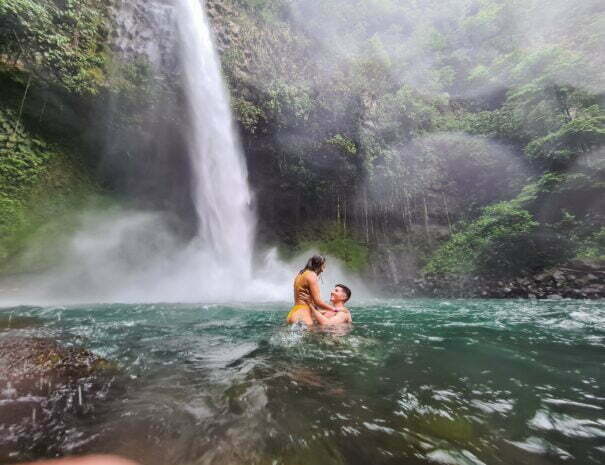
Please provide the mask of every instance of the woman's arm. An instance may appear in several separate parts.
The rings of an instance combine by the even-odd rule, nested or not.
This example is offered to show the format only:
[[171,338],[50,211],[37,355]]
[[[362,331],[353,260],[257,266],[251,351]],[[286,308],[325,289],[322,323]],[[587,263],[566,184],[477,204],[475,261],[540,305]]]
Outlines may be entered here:
[[326,317],[318,311],[315,307],[311,306],[311,311],[314,317],[317,321],[319,325],[327,325],[332,324],[331,319]]
[[331,311],[337,311],[334,307],[325,303],[321,300],[319,284],[318,285],[317,275],[314,273],[308,273],[308,280],[311,297],[315,306]]

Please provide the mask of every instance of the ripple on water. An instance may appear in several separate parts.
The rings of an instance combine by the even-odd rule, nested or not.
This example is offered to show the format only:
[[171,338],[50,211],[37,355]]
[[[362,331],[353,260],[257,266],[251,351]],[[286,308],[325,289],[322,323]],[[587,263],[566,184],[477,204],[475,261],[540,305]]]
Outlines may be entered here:
[[429,460],[438,464],[451,465],[486,465],[483,461],[479,460],[474,454],[467,450],[453,450],[437,449],[430,452],[426,455]]
[[[35,327],[8,330],[10,335],[33,335],[55,338],[67,345],[82,345],[118,363],[126,379],[116,393],[108,386],[99,415],[80,416],[71,403],[54,435],[69,438],[55,448],[61,453],[95,452],[93,444],[120,444],[123,437],[137,446],[127,451],[149,465],[172,463],[217,463],[204,451],[234,449],[268,456],[267,463],[370,463],[377,465],[400,463],[471,465],[506,463],[570,463],[576,465],[600,465],[605,455],[605,399],[600,388],[605,355],[600,349],[605,343],[603,303],[445,300],[420,299],[356,305],[351,309],[356,323],[351,333],[323,333],[283,324],[285,305],[119,305],[70,308],[23,308],[13,311],[39,320]],[[12,439],[31,451],[41,447],[45,438],[23,435]],[[19,399],[23,393],[0,392],[1,401]],[[19,429],[0,428],[0,442]],[[31,458],[14,449],[10,462]],[[232,456],[232,464],[246,463],[246,457]],[[148,450],[153,450],[154,459],[147,463]],[[182,453],[188,460],[172,460]]]
[[570,453],[542,438],[531,436],[524,441],[505,441],[529,453],[541,455],[553,455],[565,460],[569,459],[573,457]]
[[547,410],[538,410],[532,419],[527,423],[531,428],[536,430],[555,431],[565,436],[572,438],[596,438],[605,437],[605,420],[597,420],[581,419],[565,414],[554,413]]
[[485,413],[491,414],[493,413],[506,414],[512,411],[514,407],[514,400],[500,399],[493,401],[485,401],[474,399],[469,403],[473,406]]
[[204,359],[211,365],[225,367],[242,359],[253,352],[259,347],[257,343],[247,342],[249,343],[235,344],[230,344],[228,345],[222,344],[214,349],[204,348],[202,352],[198,353],[198,357]]
[[563,399],[548,398],[546,399],[542,399],[542,402],[548,404],[555,405],[570,406],[598,410],[602,410],[603,408],[597,405],[584,403]]

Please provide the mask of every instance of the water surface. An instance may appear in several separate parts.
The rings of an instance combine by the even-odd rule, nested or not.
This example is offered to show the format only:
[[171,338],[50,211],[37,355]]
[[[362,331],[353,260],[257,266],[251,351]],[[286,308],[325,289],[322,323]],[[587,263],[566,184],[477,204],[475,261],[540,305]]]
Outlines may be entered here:
[[[84,382],[80,401],[62,403],[51,424],[32,431],[0,421],[0,463],[84,452],[111,452],[126,455],[149,465],[266,463],[271,464],[604,464],[605,460],[605,302],[593,301],[564,301],[428,300],[371,301],[351,307],[355,323],[352,331],[314,332],[283,326],[287,304],[189,305],[106,305],[42,308],[19,307],[0,311],[0,320],[29,321],[0,331],[0,337],[17,336],[51,337],[67,345],[81,345],[117,363],[119,371],[99,392]],[[17,402],[9,393],[2,392],[0,402]],[[40,408],[58,408],[56,404],[40,399]]]

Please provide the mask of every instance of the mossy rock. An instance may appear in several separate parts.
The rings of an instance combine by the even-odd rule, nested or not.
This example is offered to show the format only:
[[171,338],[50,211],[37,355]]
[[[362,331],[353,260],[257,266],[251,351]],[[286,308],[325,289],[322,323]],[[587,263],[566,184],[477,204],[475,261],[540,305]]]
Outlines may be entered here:
[[[4,441],[0,450],[0,463],[13,462],[16,454],[23,454],[22,459],[30,458],[27,454],[36,449],[43,450],[49,455],[48,448],[60,443],[65,434],[84,416],[88,416],[106,401],[107,394],[112,387],[119,372],[115,364],[81,347],[66,347],[51,339],[43,338],[17,337],[0,332],[0,381],[0,390],[3,394],[3,401],[0,405],[0,417],[4,426],[14,433]],[[11,327],[16,322],[25,327],[37,325],[36,319],[20,318],[11,320]]]
[[50,339],[10,337],[0,340],[0,371],[7,374],[0,382],[0,390],[10,385],[15,389],[22,387],[27,390],[31,390],[38,380],[45,379],[47,383],[53,385],[70,383],[83,378],[100,377],[116,374],[117,370],[116,365],[83,348],[73,347],[65,347]]

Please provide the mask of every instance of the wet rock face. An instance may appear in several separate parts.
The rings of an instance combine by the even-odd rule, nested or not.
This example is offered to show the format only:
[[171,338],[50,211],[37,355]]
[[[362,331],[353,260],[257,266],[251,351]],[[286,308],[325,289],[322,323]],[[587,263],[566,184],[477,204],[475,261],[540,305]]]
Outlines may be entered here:
[[64,347],[49,339],[22,337],[0,337],[0,462],[29,459],[30,455],[52,455],[53,450],[60,450],[64,442],[74,440],[69,437],[70,426],[85,414],[89,414],[106,396],[117,371],[113,364],[82,348]]
[[237,11],[232,8],[225,2],[218,0],[206,0],[206,11],[212,27],[219,51],[222,52],[228,48],[232,42],[237,41],[237,37],[240,32],[240,26],[232,20],[237,16]]
[[109,8],[112,26],[110,41],[110,47],[116,54],[127,59],[137,59],[144,56],[157,70],[174,70],[178,67],[177,56],[174,49],[175,35],[172,2],[159,0],[114,0]]
[[[146,57],[155,67],[157,71],[161,70],[166,73],[178,71],[178,53],[175,48],[176,38],[176,27],[174,19],[174,0],[113,0],[109,7],[111,21],[110,48],[120,56],[132,59]],[[219,0],[198,0],[205,3],[206,10],[219,51],[223,52],[231,46],[232,42],[236,41],[241,27],[233,20],[238,16],[238,12],[227,2]]]
[[4,374],[0,382],[0,389],[5,390],[10,383],[13,387],[20,387],[27,389],[33,381],[38,382],[41,378],[54,383],[64,383],[87,377],[97,372],[105,370],[112,366],[109,362],[82,348],[63,347],[54,341],[48,339],[12,337],[0,340],[0,373]]

